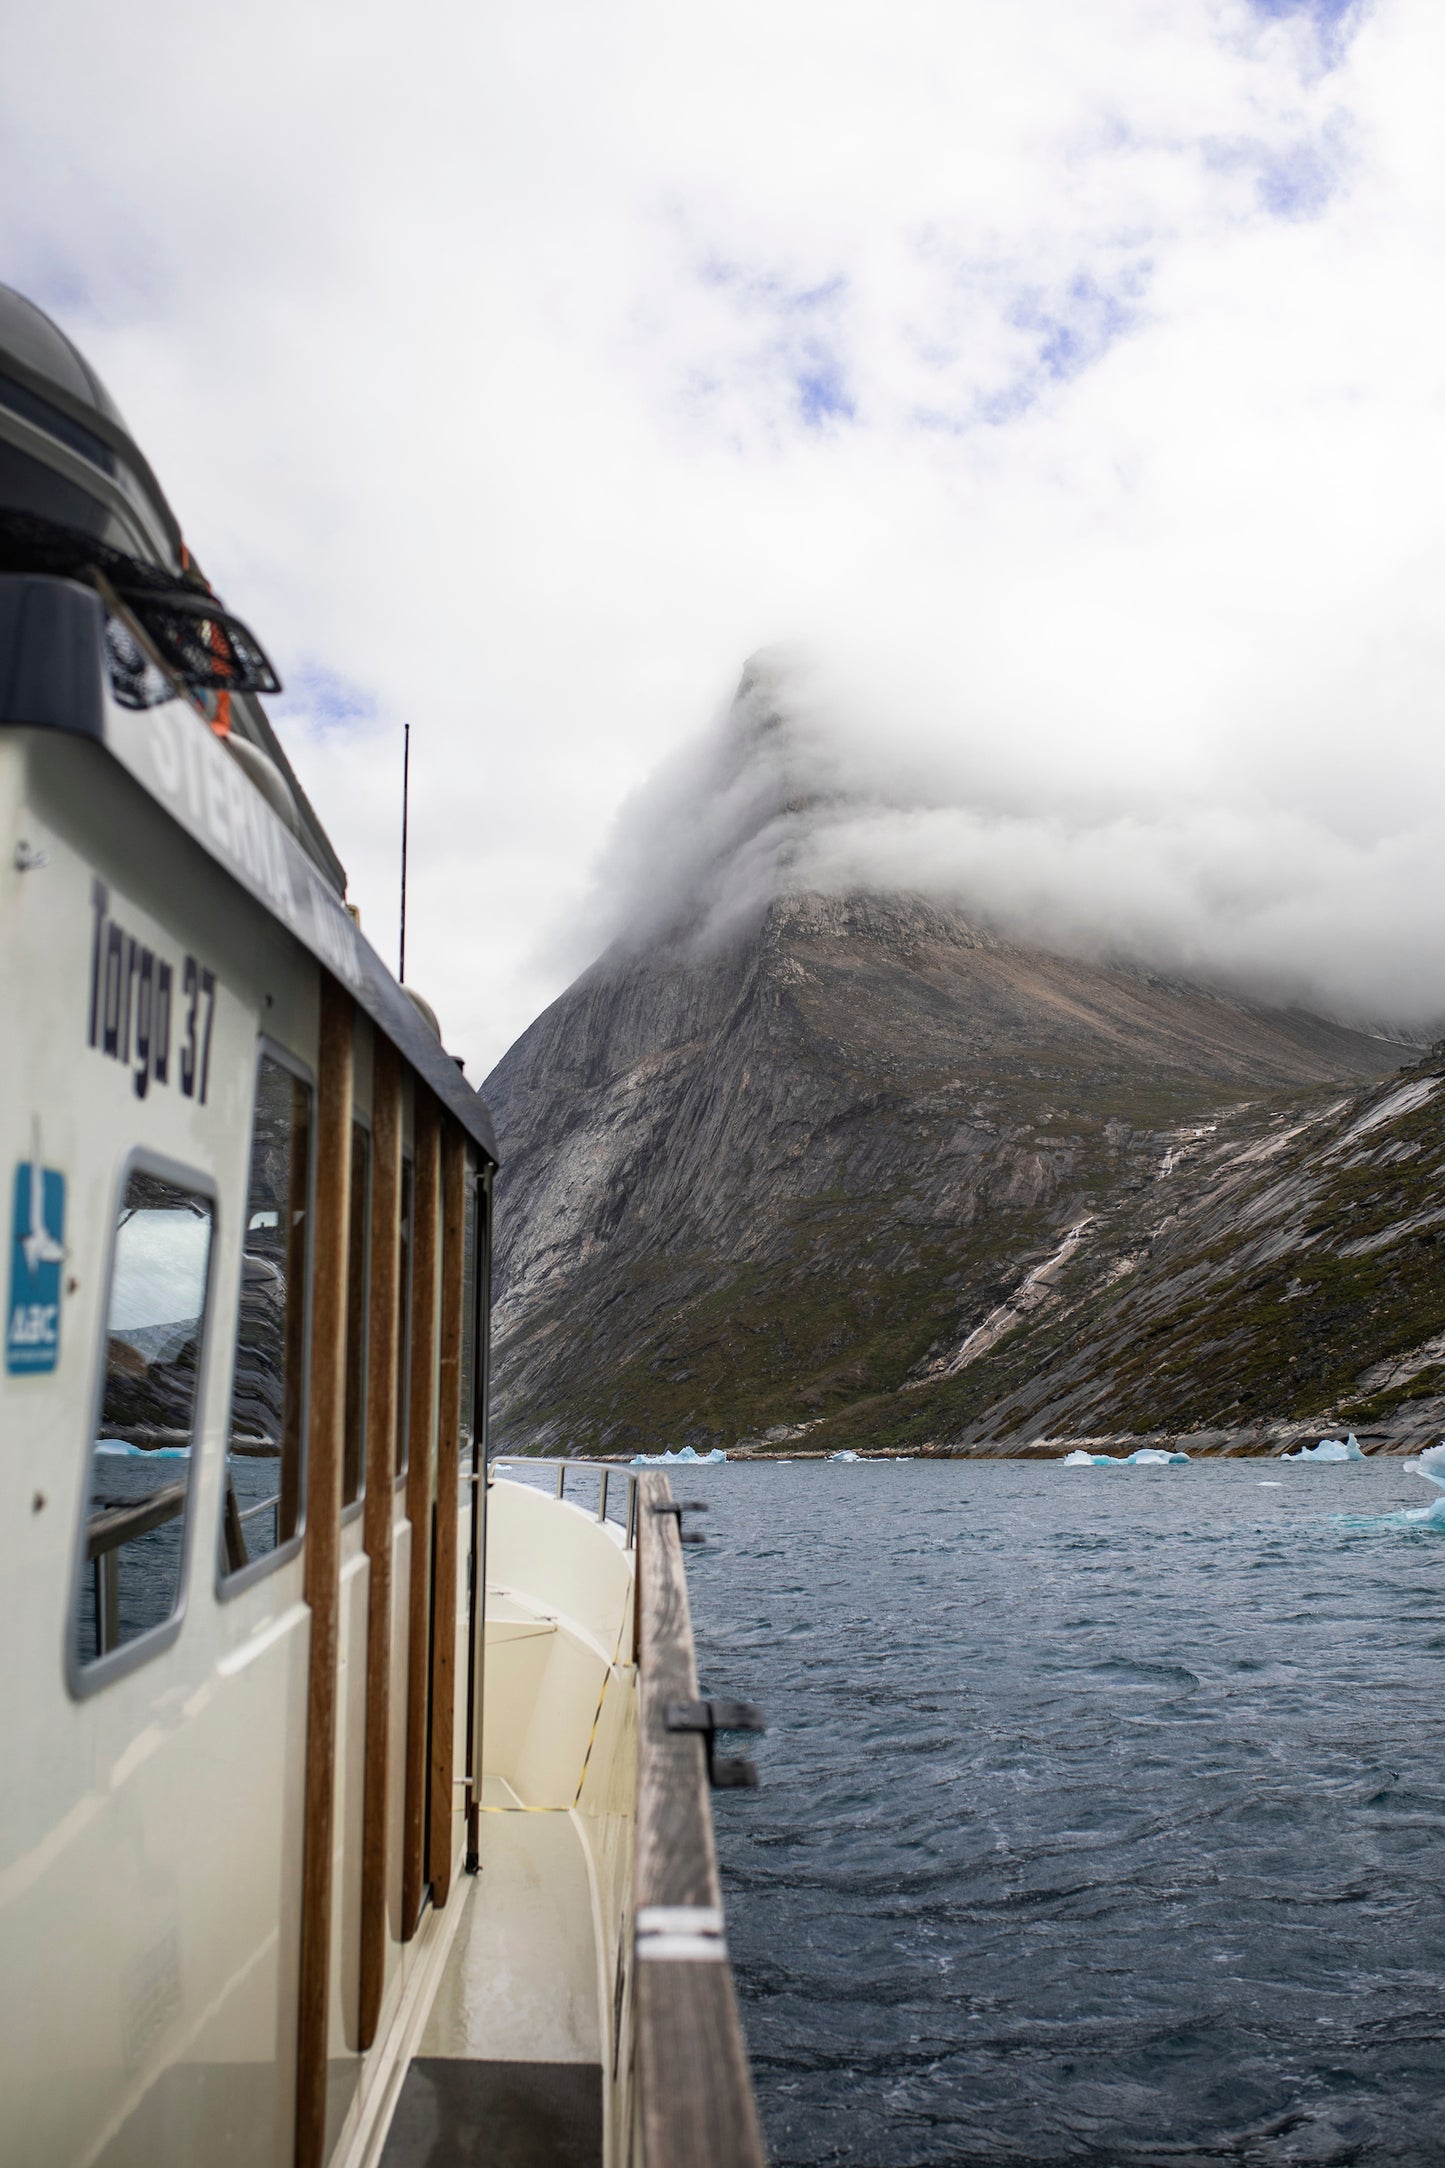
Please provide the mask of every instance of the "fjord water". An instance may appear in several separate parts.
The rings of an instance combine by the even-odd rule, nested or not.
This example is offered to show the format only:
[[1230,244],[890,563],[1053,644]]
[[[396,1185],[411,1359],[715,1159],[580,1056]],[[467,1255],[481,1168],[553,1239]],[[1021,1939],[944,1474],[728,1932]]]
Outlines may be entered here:
[[673,1472],[674,1495],[707,1499],[709,1542],[688,1555],[702,1691],[763,1702],[762,1790],[714,1796],[730,1938],[766,2134],[775,2164],[1052,2163],[1438,2163],[1443,2157],[1439,2041],[1445,1997],[1445,1603],[1445,1530],[1383,1520],[1435,1495],[1397,1460],[1336,1467],[1253,1462],[1110,1470],[1015,1462],[733,1464]]

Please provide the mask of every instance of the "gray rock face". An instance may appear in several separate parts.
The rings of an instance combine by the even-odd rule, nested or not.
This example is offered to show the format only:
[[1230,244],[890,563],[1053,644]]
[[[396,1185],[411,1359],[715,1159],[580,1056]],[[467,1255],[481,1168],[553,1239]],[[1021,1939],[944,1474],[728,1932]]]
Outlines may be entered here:
[[1254,1105],[1176,1139],[1149,1186],[1100,1215],[1054,1276],[1047,1299],[1020,1316],[983,1356],[917,1382],[906,1429],[944,1435],[954,1447],[1011,1439],[1164,1432],[1195,1450],[1268,1450],[1352,1428],[1368,1448],[1416,1449],[1438,1437],[1445,1410],[1445,1053],[1445,1044],[1381,1084],[1281,1111]]
[[[1124,1251],[1098,1230],[1148,1219],[1165,1155],[1194,1146],[1197,1129],[1251,1136],[1285,1107],[1308,1111],[1393,1072],[1408,1050],[1312,1016],[1263,1008],[1140,970],[1068,959],[995,939],[957,913],[912,897],[783,895],[708,951],[665,935],[644,955],[615,950],[585,973],[511,1049],[485,1085],[502,1149],[495,1267],[496,1435],[506,1450],[599,1451],[736,1443],[772,1431],[813,1443],[934,1443],[1039,1433],[1046,1405],[1001,1369],[1095,1272],[1112,1273]],[[1145,1393],[1130,1420],[1149,1428]],[[971,1334],[975,1358],[956,1367]]]

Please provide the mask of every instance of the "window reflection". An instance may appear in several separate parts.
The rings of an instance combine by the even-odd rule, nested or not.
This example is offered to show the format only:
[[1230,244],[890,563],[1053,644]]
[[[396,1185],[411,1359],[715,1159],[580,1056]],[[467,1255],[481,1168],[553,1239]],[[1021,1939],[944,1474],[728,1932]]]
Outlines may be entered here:
[[370,1138],[363,1124],[353,1121],[347,1295],[346,1380],[343,1457],[342,1506],[353,1504],[363,1495],[365,1480],[366,1380],[370,1241]]
[[196,1404],[213,1229],[211,1201],[170,1180],[137,1168],[130,1176],[118,1215],[107,1319],[106,1360],[98,1433],[92,1450],[84,1560],[73,1620],[77,1661],[86,1665],[165,1623],[179,1608]]
[[460,1442],[463,1467],[469,1465],[472,1457],[474,1421],[476,1329],[476,1292],[478,1261],[478,1216],[479,1186],[474,1173],[468,1165],[465,1181],[465,1211],[463,1241],[463,1308],[460,1377]]
[[309,1086],[271,1055],[262,1055],[258,1068],[246,1215],[222,1540],[222,1571],[230,1575],[289,1541],[301,1523],[309,1223],[311,1095]]
[[408,1426],[411,1337],[412,1232],[414,1187],[413,1160],[403,1158],[400,1191],[400,1251],[398,1285],[398,1336],[396,1434],[396,1472],[398,1477],[407,1469],[409,1436]]

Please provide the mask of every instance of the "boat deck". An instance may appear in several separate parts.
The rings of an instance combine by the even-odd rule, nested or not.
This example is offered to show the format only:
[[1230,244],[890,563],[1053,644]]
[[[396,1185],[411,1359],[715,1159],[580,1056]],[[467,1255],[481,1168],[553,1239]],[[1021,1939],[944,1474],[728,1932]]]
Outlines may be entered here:
[[592,1903],[585,1857],[570,1812],[523,1808],[504,1781],[489,1778],[483,1801],[479,1873],[472,1881],[430,2015],[404,2080],[381,2159],[386,2168],[602,2168],[603,2104],[597,1955],[591,1927]]

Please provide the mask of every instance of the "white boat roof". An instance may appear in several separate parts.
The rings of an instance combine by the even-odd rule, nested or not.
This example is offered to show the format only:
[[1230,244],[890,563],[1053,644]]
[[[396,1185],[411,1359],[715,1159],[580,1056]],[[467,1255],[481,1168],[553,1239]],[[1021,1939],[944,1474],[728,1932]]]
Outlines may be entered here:
[[105,656],[105,608],[99,593],[78,581],[40,574],[0,574],[0,727],[23,728],[96,744],[185,831],[218,868],[256,901],[341,982],[495,1167],[499,1159],[490,1114],[347,910],[341,894],[190,705],[180,698],[143,711],[122,707],[113,697]]

